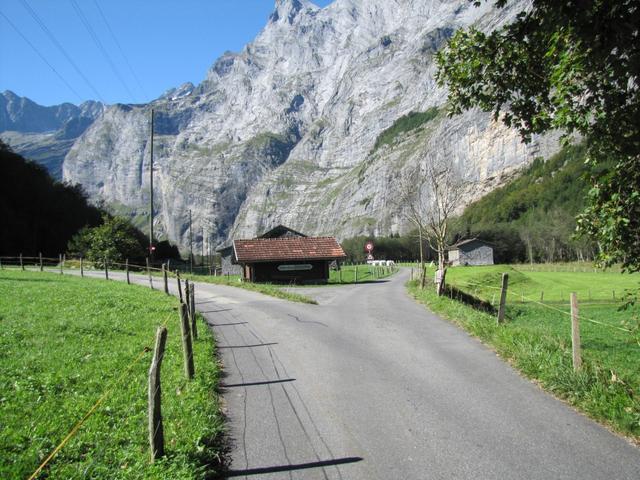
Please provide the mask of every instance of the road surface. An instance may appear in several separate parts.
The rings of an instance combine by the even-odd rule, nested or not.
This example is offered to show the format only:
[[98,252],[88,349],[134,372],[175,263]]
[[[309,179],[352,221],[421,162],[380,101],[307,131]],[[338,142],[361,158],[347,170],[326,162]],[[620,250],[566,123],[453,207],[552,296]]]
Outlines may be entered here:
[[[409,274],[404,271],[387,280],[362,285],[317,287],[296,290],[317,298],[319,306],[294,303],[231,287],[196,284],[196,305],[216,334],[224,370],[223,397],[230,430],[231,456],[229,478],[382,480],[399,479],[549,479],[640,480],[640,450],[578,413],[523,378],[485,346],[456,327],[434,315],[406,295],[404,284]],[[136,277],[136,282],[149,283],[146,279]]]

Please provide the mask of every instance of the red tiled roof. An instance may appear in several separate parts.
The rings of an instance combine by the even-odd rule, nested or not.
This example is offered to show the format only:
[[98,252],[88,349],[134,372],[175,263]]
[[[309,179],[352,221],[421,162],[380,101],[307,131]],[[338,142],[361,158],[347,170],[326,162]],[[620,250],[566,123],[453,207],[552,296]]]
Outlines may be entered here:
[[272,261],[319,260],[331,260],[347,257],[334,237],[288,237],[283,238],[240,240],[234,240],[233,244],[236,258],[239,263],[268,262]]

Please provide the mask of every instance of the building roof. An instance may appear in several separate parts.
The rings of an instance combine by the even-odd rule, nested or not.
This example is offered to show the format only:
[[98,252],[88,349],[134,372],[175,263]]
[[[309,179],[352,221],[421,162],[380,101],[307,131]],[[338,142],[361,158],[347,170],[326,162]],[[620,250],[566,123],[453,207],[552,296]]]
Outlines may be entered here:
[[303,234],[281,224],[265,232],[261,235],[256,238],[277,238],[287,236],[307,237],[307,235]]
[[492,244],[483,240],[482,240],[475,237],[474,238],[468,239],[458,242],[447,249],[450,250],[455,250],[474,242],[489,246],[492,246]]
[[288,237],[284,238],[262,238],[247,240],[233,240],[236,261],[240,263],[249,263],[283,261],[312,260],[332,260],[347,257],[334,237]]

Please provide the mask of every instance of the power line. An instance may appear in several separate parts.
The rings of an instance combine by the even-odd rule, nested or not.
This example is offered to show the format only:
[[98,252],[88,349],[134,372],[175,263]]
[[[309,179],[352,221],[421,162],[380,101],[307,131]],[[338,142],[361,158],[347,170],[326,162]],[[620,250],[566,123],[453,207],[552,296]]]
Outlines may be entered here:
[[23,6],[39,26],[52,42],[65,57],[94,93],[98,99],[105,103],[107,103],[90,81],[83,73],[53,34],[39,17],[26,0],[20,0]]
[[118,48],[128,68],[136,82],[140,90],[146,98],[148,96],[146,92],[134,70],[131,65],[123,49],[111,27],[104,13],[96,0],[93,1],[108,30],[114,42]]
[[124,80],[95,31],[77,3],[76,0],[69,0],[76,13],[88,32],[95,44],[101,52],[115,75],[119,80],[133,101],[137,103],[137,101],[135,97]]
[[0,14],[9,24],[23,39],[35,52],[42,60],[58,77],[81,102],[83,99],[79,94],[69,83],[51,64],[46,58],[35,46],[17,27],[4,13],[0,11]]

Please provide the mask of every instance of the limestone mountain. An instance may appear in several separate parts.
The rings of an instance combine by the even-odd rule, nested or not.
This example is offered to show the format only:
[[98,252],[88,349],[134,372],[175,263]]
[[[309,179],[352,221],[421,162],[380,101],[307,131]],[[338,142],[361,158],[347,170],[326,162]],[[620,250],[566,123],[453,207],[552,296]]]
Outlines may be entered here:
[[149,110],[155,110],[154,164],[156,229],[184,246],[188,239],[188,210],[193,212],[193,237],[198,249],[202,241],[215,245],[230,237],[249,237],[279,223],[309,234],[345,236],[402,232],[408,227],[396,201],[398,188],[410,169],[431,155],[440,155],[459,166],[475,185],[460,202],[461,207],[500,184],[510,174],[539,155],[546,156],[558,148],[555,138],[535,138],[530,145],[521,144],[518,134],[480,111],[449,118],[444,114],[446,91],[436,85],[434,54],[457,28],[474,24],[487,31],[514,18],[525,2],[498,11],[485,1],[478,9],[466,0],[337,0],[323,9],[306,0],[277,0],[274,12],[259,35],[239,53],[227,52],[213,64],[204,81],[196,86],[187,84],[144,106],[115,105],[106,108],[72,146],[63,163],[64,180],[81,183],[95,200],[103,200],[118,212],[143,217],[149,214]]
[[104,107],[102,103],[94,101],[87,101],[78,106],[68,103],[48,107],[40,105],[25,97],[21,97],[8,90],[0,94],[0,137],[18,153],[29,159],[37,161],[45,166],[54,178],[60,179],[62,175],[62,161],[75,141],[102,112]]

